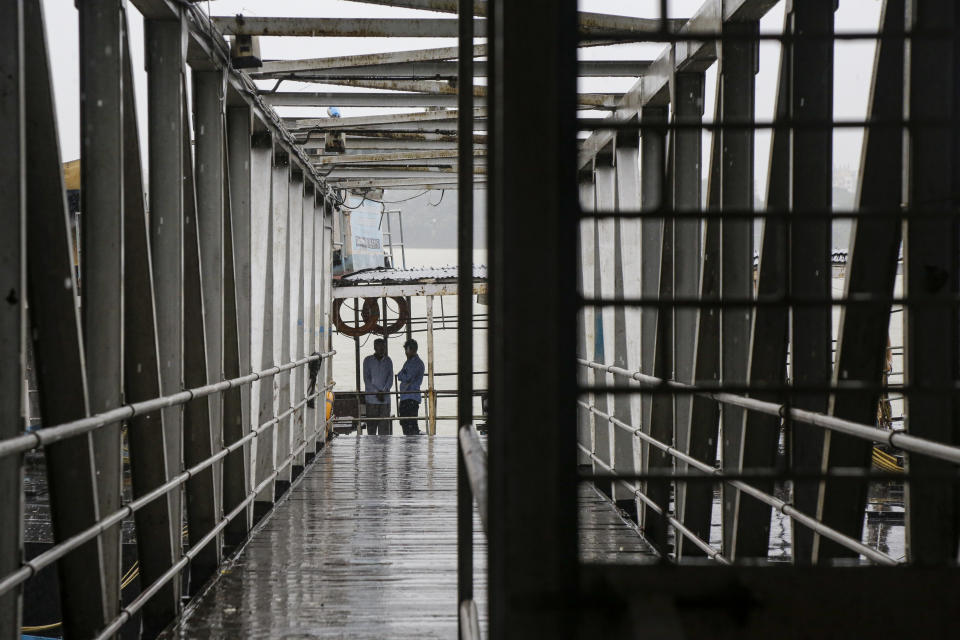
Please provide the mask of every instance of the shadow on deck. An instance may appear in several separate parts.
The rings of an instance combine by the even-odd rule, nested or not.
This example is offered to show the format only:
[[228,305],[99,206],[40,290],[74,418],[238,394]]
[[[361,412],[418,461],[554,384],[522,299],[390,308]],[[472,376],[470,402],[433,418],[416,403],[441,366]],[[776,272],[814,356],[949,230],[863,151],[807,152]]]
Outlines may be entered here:
[[[457,630],[456,517],[456,437],[402,437],[368,436],[335,438],[252,536],[233,562],[225,565],[218,580],[202,595],[167,638],[453,638]],[[627,554],[642,562],[654,559],[648,547],[593,490],[584,486],[580,491],[581,555],[594,560]],[[475,591],[483,627],[486,619],[486,543],[475,515]]]

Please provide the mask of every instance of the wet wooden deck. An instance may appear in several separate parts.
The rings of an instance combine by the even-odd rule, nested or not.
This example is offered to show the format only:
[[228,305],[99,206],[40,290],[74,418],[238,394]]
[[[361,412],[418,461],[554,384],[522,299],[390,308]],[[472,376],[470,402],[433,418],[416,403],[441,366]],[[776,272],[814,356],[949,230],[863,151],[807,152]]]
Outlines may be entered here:
[[[346,437],[334,439],[259,529],[233,563],[225,566],[221,577],[186,614],[169,638],[272,638],[288,640],[314,638],[456,638],[456,437]],[[619,561],[652,561],[652,553],[642,540],[592,488],[581,487],[581,556],[596,562],[617,553]],[[485,619],[485,542],[481,533],[475,534],[475,586],[481,618]]]

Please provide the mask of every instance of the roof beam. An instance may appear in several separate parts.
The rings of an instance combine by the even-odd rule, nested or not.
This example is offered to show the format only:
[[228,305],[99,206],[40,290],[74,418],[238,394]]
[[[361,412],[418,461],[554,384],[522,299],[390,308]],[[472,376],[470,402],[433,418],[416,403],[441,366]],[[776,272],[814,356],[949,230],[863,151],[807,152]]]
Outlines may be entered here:
[[[444,110],[402,114],[388,114],[368,116],[333,118],[283,118],[284,123],[291,129],[308,128],[315,130],[335,130],[380,125],[393,125],[411,123],[445,122],[457,119],[457,110]],[[476,108],[473,115],[475,119],[483,119],[487,117],[487,108]]]
[[[426,190],[455,189],[459,187],[456,178],[440,178],[436,179],[416,178],[387,178],[385,179],[363,179],[344,181],[330,185],[334,188],[349,189],[372,189],[376,188],[389,189],[422,189]],[[486,188],[486,180],[475,180],[473,184],[474,188]]]
[[[387,93],[317,92],[292,92],[260,93],[264,100],[269,104],[275,106],[320,107],[330,106],[349,107],[379,107],[402,108],[437,107],[456,107],[457,94],[443,91],[439,93],[403,93],[391,92]],[[601,109],[615,108],[619,96],[612,94],[587,93],[578,95],[578,104],[582,107]],[[475,87],[475,103],[482,107],[486,104],[486,87]]]
[[[374,66],[378,65],[410,63],[455,59],[460,54],[457,47],[436,48],[367,54],[294,60],[281,60],[265,62],[262,66],[249,72],[253,76],[276,73],[286,73],[298,71],[311,71]],[[487,44],[474,45],[474,57],[482,57],[487,55]]]
[[[311,60],[266,61],[263,68],[248,70],[249,74],[256,79],[283,79],[321,83],[337,79],[409,80],[428,79],[454,79],[457,75],[457,61],[433,60],[409,62],[399,62],[341,67],[314,67]],[[647,71],[652,61],[608,60],[593,61],[579,61],[577,74],[581,77],[640,77]],[[474,64],[474,77],[488,77],[487,61],[477,60]],[[291,67],[291,71],[273,71],[275,61]],[[330,60],[323,58],[315,60]]]
[[[253,17],[238,15],[234,16],[216,16],[211,18],[214,23],[224,34],[270,36],[343,37],[409,37],[454,38],[458,36],[458,20],[441,18],[408,19],[404,18],[314,18],[292,17]],[[626,37],[662,34],[662,20],[580,12],[580,32],[583,37],[622,39]],[[476,37],[486,37],[486,20],[475,19],[474,32]],[[673,31],[686,21],[672,19],[667,21],[669,30]]]
[[[410,151],[363,154],[345,154],[334,156],[323,156],[313,161],[314,166],[374,163],[397,161],[435,159],[448,158],[457,159],[458,149],[447,150]],[[473,154],[476,157],[485,156],[487,151],[476,149]]]
[[[455,150],[459,147],[457,141],[427,140],[379,139],[355,137],[351,136],[346,139],[346,153],[383,152],[402,150],[412,151],[417,150]],[[321,138],[305,140],[301,146],[304,150],[325,149],[325,140]],[[485,147],[486,142],[474,144]]]

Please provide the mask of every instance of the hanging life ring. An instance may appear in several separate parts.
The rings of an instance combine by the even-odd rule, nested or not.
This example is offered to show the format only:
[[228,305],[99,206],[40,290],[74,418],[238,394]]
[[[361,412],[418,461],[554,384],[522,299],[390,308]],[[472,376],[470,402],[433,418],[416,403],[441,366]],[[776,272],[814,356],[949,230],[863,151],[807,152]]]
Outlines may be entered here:
[[397,296],[390,298],[397,303],[398,309],[398,317],[396,321],[385,327],[381,324],[376,324],[371,331],[377,335],[386,336],[397,332],[406,325],[409,319],[409,307],[406,298]]
[[352,337],[359,337],[372,331],[379,321],[379,312],[377,299],[365,297],[361,313],[363,324],[356,326],[348,325],[341,317],[340,312],[344,299],[334,299],[332,313],[335,325],[339,333]]

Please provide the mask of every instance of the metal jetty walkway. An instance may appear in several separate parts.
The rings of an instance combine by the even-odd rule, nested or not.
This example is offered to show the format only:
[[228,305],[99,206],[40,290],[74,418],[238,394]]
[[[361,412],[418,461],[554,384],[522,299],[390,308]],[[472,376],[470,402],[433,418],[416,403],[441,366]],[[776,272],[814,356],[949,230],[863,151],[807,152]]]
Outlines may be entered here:
[[[455,638],[457,630],[456,437],[343,436],[332,440],[260,526],[234,560],[225,564],[212,587],[202,594],[166,638]],[[586,486],[580,494],[580,556],[595,561],[656,562],[656,555],[635,530],[626,525],[610,502]],[[485,567],[486,548],[481,535],[475,537],[474,557],[481,624],[486,628]]]

